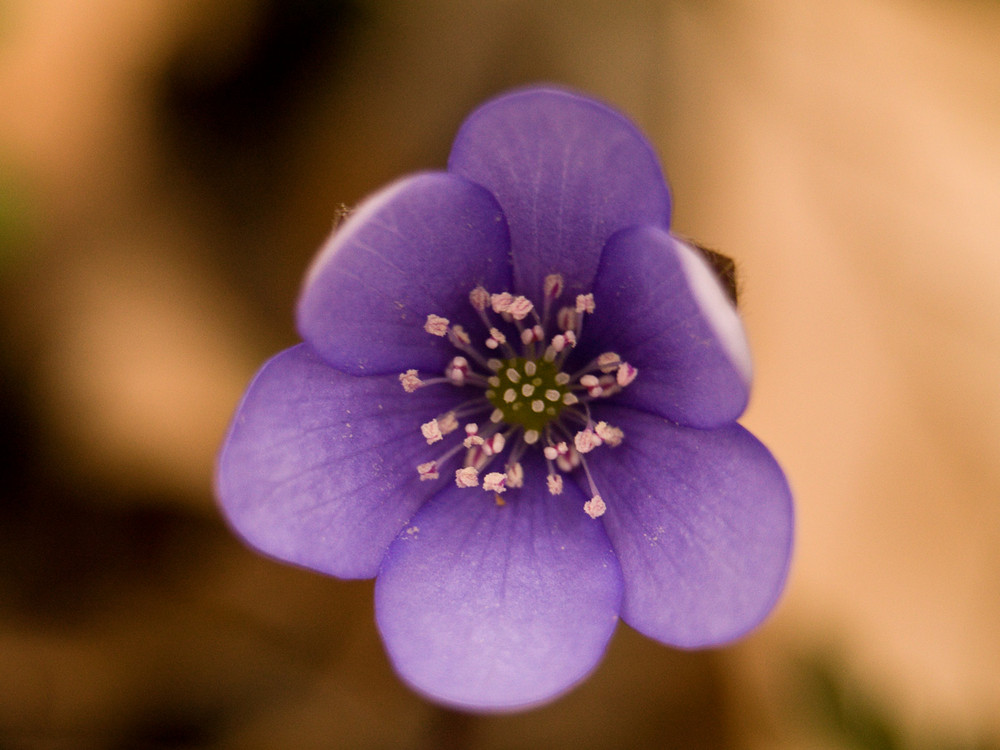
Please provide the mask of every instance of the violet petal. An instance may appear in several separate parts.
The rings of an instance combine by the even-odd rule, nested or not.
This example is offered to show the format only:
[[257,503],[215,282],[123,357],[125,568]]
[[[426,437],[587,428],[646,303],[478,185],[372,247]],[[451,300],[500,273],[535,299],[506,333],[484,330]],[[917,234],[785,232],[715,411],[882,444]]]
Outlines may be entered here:
[[469,116],[456,136],[449,160],[448,170],[463,175],[491,190],[498,199],[510,225],[515,291],[540,300],[544,276],[557,272],[563,275],[570,293],[589,291],[604,243],[615,231],[637,224],[669,225],[670,197],[655,152],[643,135],[625,117],[593,100],[560,90],[536,88],[502,96],[482,106]]
[[496,505],[493,494],[477,488],[444,490],[420,509],[390,548],[376,582],[376,617],[391,658],[400,675],[412,686],[437,701],[465,708],[501,710],[527,706],[556,696],[586,676],[598,662],[615,627],[621,594],[620,571],[604,529],[581,511],[585,498],[571,485],[558,497],[546,493],[544,463],[530,456],[525,464],[525,488],[504,494],[505,505]]
[[457,403],[454,389],[423,388],[407,394],[396,376],[355,377],[328,367],[307,345],[299,345],[274,356],[258,373],[237,410],[217,466],[217,494],[232,526],[251,545],[273,557],[344,578],[374,577],[385,550],[419,505],[448,481],[444,476],[435,481],[419,481],[416,466],[441,453],[440,446],[428,446],[419,431],[419,426]]
[[686,425],[705,428],[720,426],[735,420],[744,411],[749,397],[751,374],[749,350],[740,318],[706,262],[694,250],[656,227],[640,227],[621,232],[612,237],[604,252],[594,289],[595,313],[586,321],[584,341],[588,357],[611,349],[639,370],[637,379],[615,397],[616,403],[636,407]]
[[604,521],[622,567],[625,584],[622,618],[640,632],[670,645],[689,648],[708,646],[730,641],[755,627],[774,606],[787,575],[793,532],[793,512],[790,492],[784,475],[767,449],[739,424],[706,431],[679,426],[660,418],[631,409],[595,408],[595,418],[605,419],[624,429],[625,441],[617,448],[596,450],[587,457],[597,486],[607,506]]
[[429,314],[441,315],[473,332],[482,327],[469,302],[469,292],[481,283],[493,292],[510,286],[509,245],[506,223],[495,200],[486,190],[455,174],[424,173],[397,181],[364,201],[331,237],[309,270],[296,314],[301,335],[328,363],[353,374],[383,374],[413,368],[439,372],[455,353],[446,339],[427,334],[423,328]]

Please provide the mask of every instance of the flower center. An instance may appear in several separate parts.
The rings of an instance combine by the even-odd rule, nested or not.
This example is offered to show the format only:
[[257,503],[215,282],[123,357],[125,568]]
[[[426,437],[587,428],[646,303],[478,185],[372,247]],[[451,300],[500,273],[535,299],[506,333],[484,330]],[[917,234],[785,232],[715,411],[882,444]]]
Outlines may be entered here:
[[[602,445],[617,446],[625,438],[622,430],[602,421],[592,421],[589,402],[613,395],[634,381],[638,371],[613,352],[605,352],[573,375],[563,370],[566,360],[579,341],[585,316],[594,312],[593,295],[577,295],[573,305],[559,306],[564,287],[562,276],[554,274],[545,278],[544,299],[541,314],[529,299],[507,293],[491,294],[481,286],[472,290],[469,299],[489,334],[480,350],[462,327],[432,313],[423,327],[431,335],[445,337],[462,353],[451,360],[442,376],[426,377],[411,369],[398,376],[406,392],[436,384],[478,388],[484,392],[419,427],[428,445],[449,439],[453,444],[439,458],[416,467],[421,480],[438,479],[440,469],[464,450],[464,458],[455,472],[456,485],[465,488],[479,487],[494,493],[496,504],[503,505],[502,493],[523,486],[524,473],[519,460],[529,448],[540,449],[548,465],[547,488],[552,495],[562,493],[565,474],[583,475],[592,496],[582,509],[595,519],[607,510],[583,456]],[[502,471],[480,472],[503,459]]]
[[501,362],[496,374],[487,379],[490,388],[485,394],[487,398],[502,414],[502,422],[541,433],[556,419],[565,406],[563,399],[569,392],[567,385],[570,379],[569,375],[560,371],[556,365],[543,359],[528,359],[524,357],[514,357]]

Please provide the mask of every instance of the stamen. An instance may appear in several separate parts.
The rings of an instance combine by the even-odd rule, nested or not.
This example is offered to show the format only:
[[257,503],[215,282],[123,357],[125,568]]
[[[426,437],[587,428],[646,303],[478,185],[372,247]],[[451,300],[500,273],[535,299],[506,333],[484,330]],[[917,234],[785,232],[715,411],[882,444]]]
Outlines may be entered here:
[[421,481],[433,480],[439,477],[436,460],[424,463],[419,464],[417,468],[420,480]]
[[624,437],[623,431],[619,428],[610,425],[606,422],[602,421],[597,423],[594,429],[597,435],[602,439],[604,443],[612,447],[618,446],[622,441]]
[[563,480],[561,475],[555,474],[549,474],[547,477],[547,481],[548,491],[553,495],[558,495],[562,493],[563,489]]
[[474,309],[481,312],[485,310],[490,301],[490,294],[483,286],[478,286],[471,291],[469,296],[470,302]]
[[439,423],[437,419],[433,419],[428,422],[421,425],[421,431],[427,442],[427,444],[432,444],[443,439],[443,435]]
[[503,450],[506,441],[502,433],[496,433],[495,434],[486,439],[485,438],[483,449],[487,455],[497,455]]
[[513,462],[507,466],[507,470],[506,474],[507,478],[507,486],[510,488],[519,488],[523,486],[524,480],[524,471],[522,465],[518,462]]
[[431,313],[427,318],[424,328],[426,332],[436,336],[443,337],[448,331],[449,319]]
[[576,310],[572,307],[562,307],[557,314],[557,325],[559,329],[563,331],[574,330],[576,326],[578,315]]
[[506,343],[506,336],[496,328],[490,328],[490,337],[486,340],[485,345],[491,349],[495,349],[499,346]]
[[492,472],[485,475],[483,479],[483,489],[487,491],[492,491],[498,493],[502,493],[506,491],[506,487],[507,477],[505,473],[496,472]]
[[464,357],[456,355],[445,369],[445,375],[454,385],[459,386],[464,385],[470,369],[468,360]]
[[533,303],[524,296],[518,296],[512,300],[507,310],[514,319],[518,321],[522,320],[530,314],[534,308]]
[[558,298],[562,293],[564,285],[563,277],[559,274],[550,274],[545,277],[543,284],[543,292],[547,300],[553,300]]
[[581,294],[576,296],[576,304],[575,311],[578,313],[585,313],[589,314],[594,312],[595,307],[593,294]]
[[637,373],[637,369],[625,361],[619,367],[616,373],[616,381],[619,386],[623,388],[625,387],[635,380]]
[[437,419],[441,435],[447,435],[454,431],[459,427],[459,423],[454,412],[448,412],[438,420]]
[[609,373],[615,370],[615,369],[621,362],[620,356],[614,352],[605,352],[597,357],[596,362],[597,367],[604,373]]
[[540,433],[537,430],[531,429],[524,431],[523,439],[526,444],[531,445],[537,443],[540,437]]
[[600,495],[596,494],[588,501],[584,505],[584,510],[592,519],[596,519],[603,515],[606,511],[606,505]]
[[574,444],[579,453],[585,454],[602,445],[603,441],[601,437],[588,427],[588,428],[575,434],[574,439]]
[[399,375],[399,379],[404,389],[407,393],[411,393],[418,389],[424,383],[418,376],[418,371],[415,369],[410,369]]
[[456,470],[455,475],[456,485],[461,488],[466,488],[475,487],[479,485],[478,473],[477,469],[471,466],[467,466]]
[[453,325],[448,332],[449,340],[454,346],[459,347],[468,346],[471,342],[471,338],[461,325]]
[[500,314],[508,312],[514,299],[513,295],[507,292],[497,294],[492,294],[490,300],[491,306],[494,312]]

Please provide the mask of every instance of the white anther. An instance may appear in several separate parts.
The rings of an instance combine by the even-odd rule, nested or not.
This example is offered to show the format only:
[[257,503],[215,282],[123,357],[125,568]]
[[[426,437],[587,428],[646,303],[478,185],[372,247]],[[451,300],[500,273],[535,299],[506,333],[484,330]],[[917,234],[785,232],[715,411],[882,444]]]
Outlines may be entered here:
[[483,489],[487,491],[492,491],[500,494],[506,491],[506,487],[507,477],[505,473],[496,472],[492,472],[485,475],[483,479]]
[[526,345],[533,343],[535,340],[534,331],[530,328],[525,328],[521,333],[520,337],[523,344]]
[[505,439],[502,433],[496,433],[485,440],[484,451],[489,455],[495,455],[500,453],[503,449],[505,445]]
[[522,320],[530,314],[534,308],[533,304],[530,300],[523,296],[517,296],[512,301],[508,309],[509,314],[516,320]]
[[557,449],[553,445],[544,446],[543,453],[546,459],[551,460],[555,460],[559,454]]
[[438,420],[439,427],[442,435],[447,435],[459,428],[459,423],[453,412],[447,412],[442,418]]
[[625,361],[619,367],[616,373],[616,381],[619,386],[624,388],[636,379],[637,373],[637,369]]
[[448,331],[449,319],[433,314],[429,314],[423,329],[433,335],[443,337]]
[[484,311],[488,305],[490,300],[490,294],[483,286],[478,286],[471,291],[469,296],[470,302],[474,308],[479,311]]
[[535,375],[537,370],[537,366],[535,362],[530,360],[524,363],[524,371],[526,375],[530,377]]
[[512,383],[516,383],[520,381],[521,376],[517,369],[513,368],[508,368],[505,373],[507,377]]
[[584,504],[584,510],[590,517],[594,519],[598,518],[604,514],[606,510],[606,505],[600,495],[596,495]]
[[576,296],[576,304],[575,311],[578,313],[593,313],[595,309],[593,294],[582,294]]
[[556,461],[557,467],[562,471],[568,473],[581,464],[581,455],[575,450],[570,450],[567,454],[559,456]]
[[500,378],[496,376],[489,377],[487,382],[491,387],[495,388],[499,387],[500,383]]
[[449,330],[448,334],[450,342],[455,346],[464,345],[468,346],[471,342],[471,338],[461,325],[454,325]]
[[546,349],[543,355],[543,359],[547,362],[551,363],[556,359],[557,355],[555,348],[550,344]]
[[621,444],[624,437],[624,433],[621,429],[608,424],[607,422],[602,421],[597,423],[594,429],[597,435],[609,446],[614,447]]
[[464,385],[466,376],[470,369],[468,361],[465,357],[459,356],[455,356],[450,362],[445,370],[445,374],[449,381],[458,386]]
[[577,433],[574,437],[574,444],[578,452],[582,454],[586,454],[602,444],[602,440],[592,429],[588,428]]
[[508,388],[503,395],[503,400],[507,403],[511,403],[516,400],[517,396],[516,391],[512,388]]
[[466,437],[463,441],[463,446],[468,449],[477,446],[481,446],[486,442],[482,437],[473,434]]
[[524,397],[529,397],[533,394],[535,390],[535,386],[529,383],[525,383],[521,388],[521,392]]
[[544,402],[540,399],[536,399],[531,402],[531,407],[532,411],[536,413],[540,413],[544,410],[545,406]]
[[418,371],[415,369],[410,369],[399,375],[399,379],[402,386],[407,393],[411,393],[413,392],[423,385],[423,381],[418,377]]
[[558,353],[563,351],[566,345],[566,339],[563,334],[559,334],[554,336],[551,342],[551,349]]
[[501,368],[502,363],[499,359],[493,358],[487,359],[487,366],[491,371],[496,372]]
[[490,422],[496,424],[500,423],[503,419],[503,412],[498,408],[491,413],[489,418]]
[[579,400],[574,393],[567,393],[563,395],[562,400],[563,404],[568,406],[576,404]]
[[565,344],[571,348],[576,346],[577,342],[576,334],[572,330],[568,330],[563,334],[565,339]]
[[554,402],[558,402],[560,398],[560,391],[553,389],[547,389],[544,394],[545,398],[550,401]]
[[506,477],[507,475],[507,486],[510,488],[519,488],[523,486],[524,480],[524,471],[522,466],[518,461],[513,464],[507,466]]
[[621,361],[620,356],[614,352],[605,352],[598,356],[596,363],[603,373],[608,373],[614,371]]
[[548,474],[547,481],[548,491],[553,495],[558,495],[562,493],[563,489],[563,481],[562,476],[555,474]]
[[476,468],[469,466],[456,470],[455,475],[456,485],[461,488],[467,488],[479,486],[478,472]]
[[575,329],[577,321],[577,311],[572,307],[562,307],[557,314],[557,325],[560,330],[566,331]]
[[506,344],[506,337],[502,332],[495,328],[490,328],[490,337],[486,341],[486,346],[492,349],[496,349],[498,345]]
[[433,419],[428,422],[421,425],[421,431],[428,444],[432,444],[443,439],[441,428],[437,419]]
[[543,284],[543,291],[545,296],[550,299],[556,299],[561,295],[564,287],[563,277],[559,274],[550,274],[545,277]]
[[565,455],[569,453],[569,448],[566,442],[562,441],[555,445],[559,455]]
[[498,294],[492,294],[490,300],[492,308],[495,313],[504,313],[508,312],[514,299],[512,294],[506,292]]
[[540,437],[540,434],[538,430],[530,429],[524,432],[523,438],[525,443],[529,445],[536,444]]
[[579,383],[588,389],[599,385],[599,380],[596,375],[590,374],[586,374],[581,377]]
[[431,461],[425,463],[419,464],[417,468],[420,480],[421,481],[433,480],[438,478],[439,474],[437,470],[437,461]]

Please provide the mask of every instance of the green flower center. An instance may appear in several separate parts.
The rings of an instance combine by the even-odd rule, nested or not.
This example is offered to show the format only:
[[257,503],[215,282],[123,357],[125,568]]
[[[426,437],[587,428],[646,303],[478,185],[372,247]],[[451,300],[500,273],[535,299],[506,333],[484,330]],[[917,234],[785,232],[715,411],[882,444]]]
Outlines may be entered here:
[[564,399],[569,392],[569,375],[560,371],[556,365],[543,359],[530,359],[523,357],[515,357],[502,361],[495,375],[489,378],[489,389],[485,394],[489,401],[503,414],[503,422],[521,427],[525,430],[534,430],[541,434],[547,425],[557,418],[565,405]]

